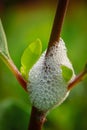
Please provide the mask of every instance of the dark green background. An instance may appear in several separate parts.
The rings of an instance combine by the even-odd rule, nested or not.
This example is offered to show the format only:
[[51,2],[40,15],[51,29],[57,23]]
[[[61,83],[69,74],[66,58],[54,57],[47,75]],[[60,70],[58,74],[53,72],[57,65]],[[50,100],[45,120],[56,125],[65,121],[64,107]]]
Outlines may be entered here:
[[[39,2],[34,0],[32,2],[28,1],[29,2],[13,1],[6,1],[4,0],[0,5],[0,17],[1,17],[4,28],[7,38],[9,50],[12,58],[17,67],[20,69],[20,59],[23,51],[27,46],[30,43],[38,38],[40,38],[42,42],[43,46],[43,52],[47,46],[50,34],[56,7],[56,0],[54,2],[46,1]],[[31,106],[28,95],[21,87],[18,83],[15,78],[9,70],[0,59],[0,130],[27,130],[30,114]],[[68,51],[68,53],[69,57],[73,64],[76,74],[78,74],[83,69],[85,64],[87,61],[87,6],[86,1],[70,1],[70,2],[65,20],[62,31],[61,35],[66,44]],[[47,122],[45,123],[44,130],[87,130],[87,76],[84,81],[83,81],[76,87],[72,90],[69,96],[65,102],[59,107],[51,111],[47,117]]]

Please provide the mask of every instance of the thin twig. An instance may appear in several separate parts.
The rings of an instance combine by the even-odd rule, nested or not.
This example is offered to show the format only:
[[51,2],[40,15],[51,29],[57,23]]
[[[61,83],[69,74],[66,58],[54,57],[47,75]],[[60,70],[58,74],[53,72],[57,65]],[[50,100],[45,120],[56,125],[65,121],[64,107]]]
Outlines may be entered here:
[[22,75],[15,65],[12,60],[7,60],[8,63],[7,64],[9,68],[12,72],[16,78],[17,80],[25,91],[27,91],[27,82],[23,77]]
[[14,68],[12,68],[13,70],[13,72],[16,78],[24,90],[27,92],[27,81],[25,80],[20,72],[14,64],[15,63],[10,64],[13,66],[10,66]]
[[76,85],[79,83],[81,82],[79,81],[83,81],[82,80],[87,73],[86,71],[81,72],[79,75],[76,76],[74,80],[70,83],[69,82],[68,89],[69,90],[70,90]]
[[37,108],[33,107],[32,106],[32,110],[30,120],[29,126],[28,130],[42,130],[43,125],[46,120],[45,116],[46,116],[44,112],[39,111]]
[[69,1],[70,0],[59,0],[59,2],[57,8],[55,17],[52,30],[50,37],[50,38],[47,51],[46,56],[48,52],[50,47],[54,45],[55,45],[55,43],[59,41],[61,31],[63,23],[64,18],[66,11]]

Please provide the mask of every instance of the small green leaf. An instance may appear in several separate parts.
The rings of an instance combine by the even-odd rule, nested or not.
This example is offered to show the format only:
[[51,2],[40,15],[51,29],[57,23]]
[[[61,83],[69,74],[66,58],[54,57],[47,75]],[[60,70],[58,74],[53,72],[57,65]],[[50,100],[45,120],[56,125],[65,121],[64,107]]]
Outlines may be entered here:
[[65,81],[68,82],[71,78],[73,74],[73,71],[71,69],[64,65],[61,66],[62,71],[62,75]]
[[27,79],[28,77],[28,73],[32,66],[33,66],[40,56],[41,55],[42,47],[41,41],[38,39],[34,42],[33,42],[30,44],[29,45],[24,51],[24,52],[21,58],[21,68],[20,69],[23,76]]
[[4,31],[1,21],[0,19],[0,55],[2,59],[5,57],[10,58],[10,56],[8,50],[6,37]]
[[0,19],[0,57],[9,68],[11,69],[11,66],[12,60],[9,53],[8,49],[7,42],[4,30]]
[[20,73],[13,62],[10,56],[8,49],[7,42],[4,30],[0,19],[0,57],[7,66],[13,73],[17,78],[18,73],[19,74]]

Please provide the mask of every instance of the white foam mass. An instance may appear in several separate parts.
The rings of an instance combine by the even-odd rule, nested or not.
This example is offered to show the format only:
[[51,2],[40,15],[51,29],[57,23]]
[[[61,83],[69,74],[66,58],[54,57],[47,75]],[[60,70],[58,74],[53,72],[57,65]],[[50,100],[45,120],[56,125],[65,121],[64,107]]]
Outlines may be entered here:
[[29,92],[31,103],[37,108],[41,111],[47,111],[52,108],[56,106],[57,104],[57,106],[63,102],[68,95],[69,91],[67,89],[68,82],[67,84],[62,76],[61,64],[62,65],[64,65],[68,67],[73,70],[73,75],[71,79],[72,81],[72,79],[75,75],[74,76],[74,71],[72,65],[67,56],[67,52],[64,41],[61,38],[59,42],[60,43],[56,43],[55,46],[52,46],[49,51],[48,55],[46,57],[45,54],[46,53],[45,51],[37,62],[32,68],[29,73],[29,82],[27,87]]

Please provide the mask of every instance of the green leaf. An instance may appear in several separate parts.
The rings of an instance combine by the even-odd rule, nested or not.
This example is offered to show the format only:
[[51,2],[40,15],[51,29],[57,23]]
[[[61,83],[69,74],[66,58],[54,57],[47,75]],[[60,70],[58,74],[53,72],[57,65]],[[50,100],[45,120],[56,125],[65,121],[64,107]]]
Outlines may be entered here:
[[29,45],[25,50],[21,58],[21,69],[20,67],[21,72],[25,79],[26,78],[27,80],[28,76],[28,73],[32,66],[33,66],[40,56],[41,55],[42,47],[41,41],[38,39],[34,42],[33,42],[30,44]]
[[73,71],[71,69],[64,65],[61,66],[62,71],[62,75],[65,81],[68,82],[71,78],[73,74]]
[[[12,70],[13,69],[13,65],[10,64],[12,64],[12,60],[9,53],[8,49],[7,42],[4,30],[0,19],[0,57],[8,67]],[[15,68],[14,69],[15,71]]]
[[10,56],[8,49],[6,37],[4,31],[1,21],[0,19],[0,57],[7,66],[13,73],[17,78],[17,74],[19,74],[19,71],[17,69]]
[[4,57],[6,57],[10,59],[10,56],[8,50],[6,37],[4,31],[1,21],[0,19],[0,56],[3,60]]

